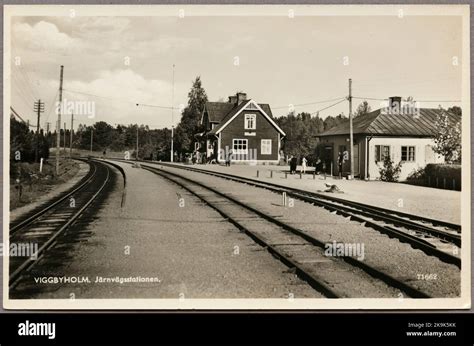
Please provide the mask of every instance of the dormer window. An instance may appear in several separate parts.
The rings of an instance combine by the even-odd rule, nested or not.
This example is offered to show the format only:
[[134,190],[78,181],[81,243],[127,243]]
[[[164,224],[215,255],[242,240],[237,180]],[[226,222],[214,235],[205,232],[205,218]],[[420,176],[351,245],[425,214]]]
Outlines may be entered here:
[[245,122],[244,126],[246,130],[255,130],[256,128],[256,114],[245,114]]

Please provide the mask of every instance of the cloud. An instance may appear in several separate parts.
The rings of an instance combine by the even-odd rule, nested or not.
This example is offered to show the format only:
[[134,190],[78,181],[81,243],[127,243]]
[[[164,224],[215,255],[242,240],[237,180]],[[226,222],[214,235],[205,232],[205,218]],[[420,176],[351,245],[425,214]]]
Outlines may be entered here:
[[[154,128],[158,127],[171,126],[171,110],[144,106],[145,104],[171,107],[171,97],[172,85],[167,81],[152,79],[147,79],[130,69],[122,69],[120,70],[104,70],[99,72],[99,77],[89,82],[78,80],[68,80],[64,86],[65,92],[63,97],[69,101],[79,100],[95,102],[97,115],[94,121],[106,121],[112,124],[118,123],[127,124],[137,122],[147,124]],[[175,111],[175,123],[179,118],[178,111]],[[78,119],[79,122],[87,122],[87,119]],[[51,85],[58,84],[52,80]],[[137,107],[137,103],[142,104]]]
[[[130,69],[124,69],[120,70],[107,70],[99,72],[99,77],[89,82],[85,82],[77,80],[72,81],[68,81],[67,86],[73,90],[89,93],[95,93],[113,98],[126,93],[126,98],[143,102],[149,102],[155,100],[155,103],[157,97],[171,96],[171,86],[167,81],[153,80],[148,80],[139,74]],[[168,97],[167,100],[172,99]]]
[[130,19],[123,17],[86,17],[84,18],[80,18],[79,26],[79,33],[84,34],[88,34],[92,33],[99,34],[110,34],[108,33],[119,34],[123,32],[123,31],[127,29],[130,23]]
[[12,40],[13,44],[18,44],[26,49],[36,51],[49,50],[60,51],[69,50],[73,48],[80,49],[78,40],[73,39],[68,35],[59,31],[56,25],[46,21],[41,21],[33,25],[26,23],[18,23],[14,25],[12,33]]

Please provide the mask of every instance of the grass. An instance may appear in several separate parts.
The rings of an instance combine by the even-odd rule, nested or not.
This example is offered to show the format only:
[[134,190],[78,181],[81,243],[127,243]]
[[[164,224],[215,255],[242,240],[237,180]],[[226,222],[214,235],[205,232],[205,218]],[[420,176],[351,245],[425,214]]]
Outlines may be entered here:
[[38,198],[54,189],[58,185],[63,183],[69,180],[76,175],[79,170],[79,163],[74,160],[63,160],[60,162],[59,177],[54,176],[55,169],[54,158],[43,165],[43,169],[41,173],[39,171],[39,163],[14,163],[11,165],[10,180],[10,211],[22,206],[35,202]]

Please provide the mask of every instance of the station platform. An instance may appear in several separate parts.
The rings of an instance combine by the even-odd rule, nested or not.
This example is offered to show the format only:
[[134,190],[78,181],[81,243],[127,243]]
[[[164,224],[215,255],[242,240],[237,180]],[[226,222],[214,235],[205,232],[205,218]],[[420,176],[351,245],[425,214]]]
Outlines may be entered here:
[[292,187],[314,192],[320,192],[327,189],[326,184],[335,184],[343,193],[327,193],[336,197],[394,210],[460,224],[461,220],[461,192],[412,185],[401,183],[394,183],[372,180],[368,181],[356,179],[352,180],[340,179],[336,177],[317,175],[313,176],[313,167],[308,167],[306,174],[300,175],[300,165],[297,169],[297,173],[293,175],[289,174],[289,166],[251,165],[234,164],[229,167],[217,164],[204,164],[187,165],[176,163],[178,165],[183,165],[211,171],[221,172],[270,182],[284,186]]

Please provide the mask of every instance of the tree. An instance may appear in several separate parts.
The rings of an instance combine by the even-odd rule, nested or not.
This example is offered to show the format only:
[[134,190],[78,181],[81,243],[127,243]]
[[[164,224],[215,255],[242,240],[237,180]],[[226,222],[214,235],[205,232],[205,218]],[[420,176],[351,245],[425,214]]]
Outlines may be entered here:
[[177,127],[175,133],[175,149],[182,154],[194,150],[194,144],[195,140],[194,135],[198,133],[202,130],[200,123],[201,115],[205,105],[208,99],[199,76],[194,81],[191,89],[188,95],[188,104],[186,108],[184,108],[180,122]]
[[50,147],[48,139],[45,135],[43,130],[41,130],[40,133],[39,141],[39,145],[38,149],[39,157],[45,159],[43,160],[47,160],[49,157],[50,152],[49,151]]
[[342,114],[340,114],[335,117],[331,116],[326,117],[324,120],[324,131],[326,131],[348,120],[347,119],[343,114]]
[[462,109],[458,106],[453,106],[449,108],[448,107],[448,112],[450,112],[459,116],[462,116]]
[[341,114],[336,117],[329,116],[322,120],[318,115],[311,117],[310,113],[303,112],[296,115],[293,112],[285,116],[274,119],[278,125],[286,134],[283,144],[283,150],[286,155],[291,155],[299,157],[305,156],[311,164],[315,162],[317,157],[321,157],[316,152],[317,143],[318,145],[317,135],[327,130],[332,127],[337,125],[346,120]]
[[114,135],[114,128],[110,125],[107,123],[103,121],[98,121],[100,122],[97,122],[93,125],[94,129],[94,144],[96,144],[98,150],[102,150],[108,148],[109,146],[112,142]]
[[33,162],[35,154],[35,134],[31,131],[29,129],[28,125],[22,122],[18,121],[12,116],[10,119],[10,162],[18,161],[27,162]]
[[363,116],[371,112],[371,108],[368,103],[367,101],[363,101],[357,108],[354,114],[354,118],[361,116]]
[[436,124],[437,132],[434,140],[435,144],[433,147],[434,152],[444,156],[446,163],[461,163],[461,151],[462,147],[461,142],[461,120],[450,119],[449,114],[440,106]]

